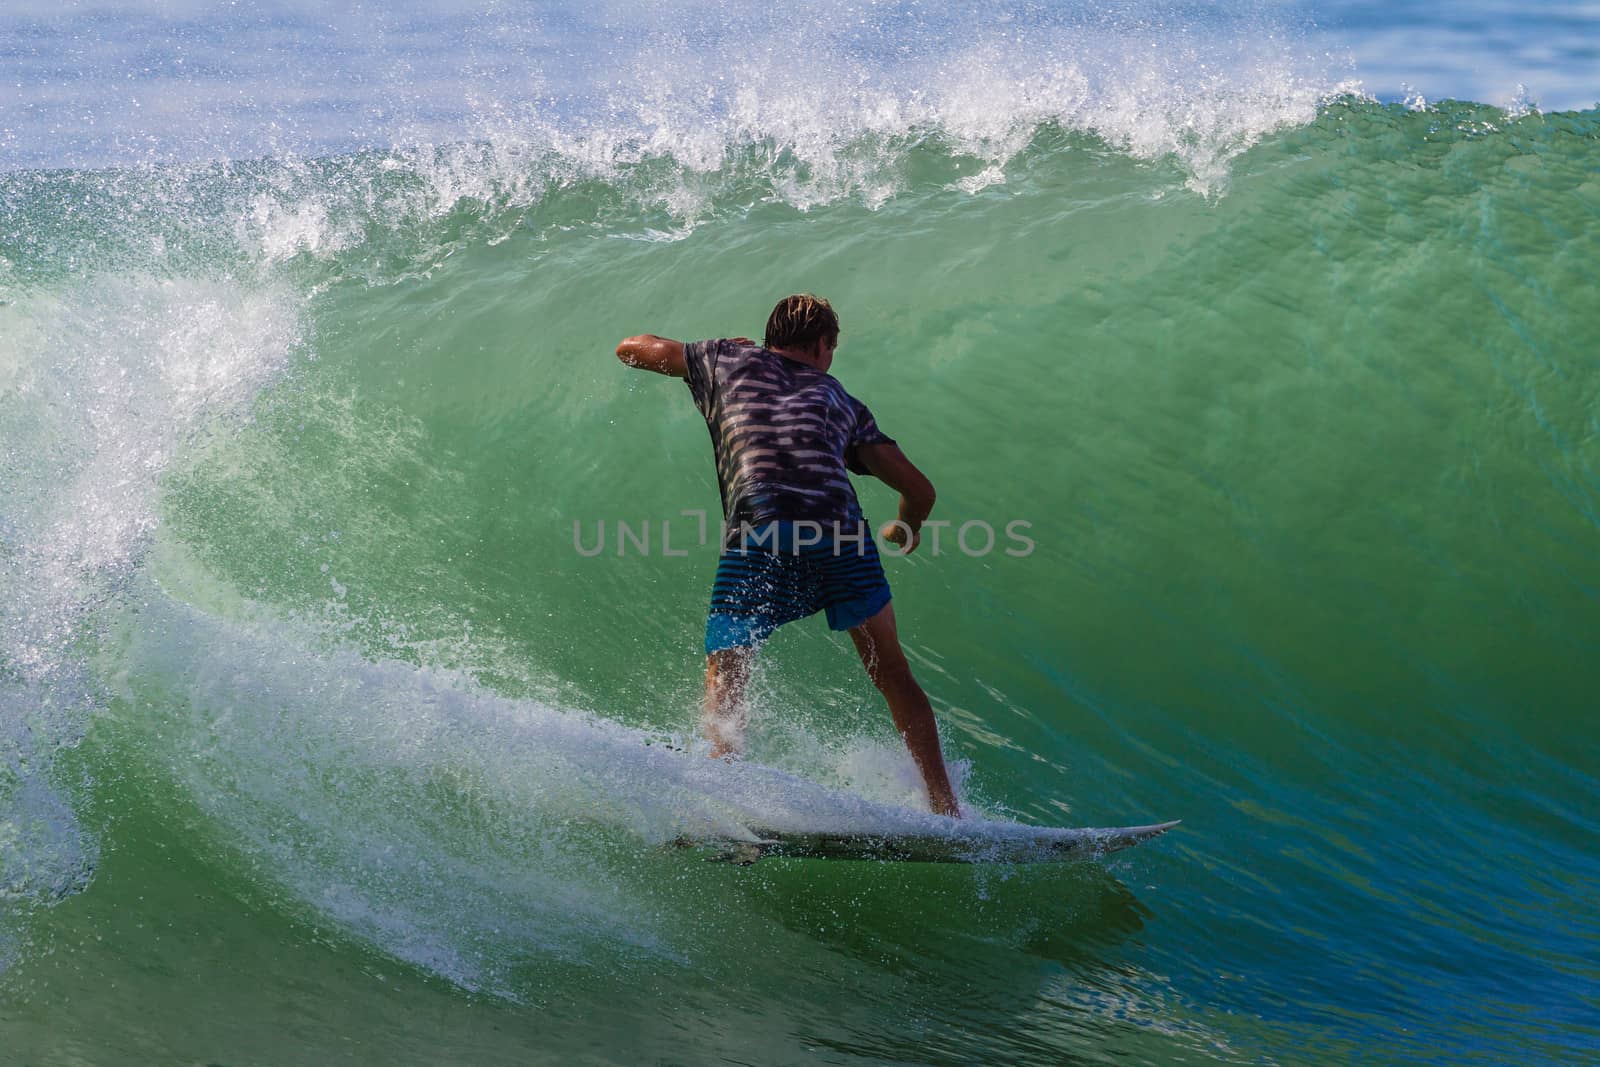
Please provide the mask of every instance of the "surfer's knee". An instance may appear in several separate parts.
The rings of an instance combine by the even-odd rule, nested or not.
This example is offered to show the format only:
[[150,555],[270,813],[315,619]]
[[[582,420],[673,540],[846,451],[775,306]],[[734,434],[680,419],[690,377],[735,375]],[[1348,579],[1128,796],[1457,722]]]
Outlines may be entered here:
[[915,688],[917,684],[909,664],[902,653],[895,649],[892,654],[876,656],[866,664],[868,673],[875,686],[886,694],[904,691],[911,688]]

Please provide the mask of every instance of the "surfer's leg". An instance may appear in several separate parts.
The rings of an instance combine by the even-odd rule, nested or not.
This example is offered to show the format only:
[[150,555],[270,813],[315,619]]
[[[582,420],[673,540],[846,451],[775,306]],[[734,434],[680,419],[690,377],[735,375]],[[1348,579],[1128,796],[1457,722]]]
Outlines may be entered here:
[[702,729],[711,746],[711,756],[721,758],[742,752],[748,716],[745,691],[756,649],[777,627],[794,616],[779,609],[787,600],[778,595],[786,584],[790,561],[774,552],[759,550],[727,549],[720,558],[707,619],[704,648],[707,658]]
[[755,652],[755,646],[741,646],[717,650],[708,654],[702,724],[705,735],[711,744],[711,757],[738,755],[742,750],[748,716],[745,693]]
[[912,673],[898,639],[893,607],[890,603],[864,622],[849,630],[867,673],[888,703],[895,724],[924,778],[929,794],[931,807],[935,812],[959,817],[960,811],[949,780],[930,702]]

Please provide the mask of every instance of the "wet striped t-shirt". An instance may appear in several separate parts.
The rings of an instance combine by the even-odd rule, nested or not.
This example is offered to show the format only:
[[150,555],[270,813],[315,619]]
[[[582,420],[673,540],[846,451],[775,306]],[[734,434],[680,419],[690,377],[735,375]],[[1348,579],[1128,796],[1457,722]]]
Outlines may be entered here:
[[894,442],[879,430],[871,412],[830,375],[764,348],[723,339],[686,344],[687,385],[708,426],[713,444],[727,532],[724,545],[738,544],[742,522],[755,526],[775,520],[812,520],[855,533],[863,515],[846,472],[869,473],[856,454],[861,446]]

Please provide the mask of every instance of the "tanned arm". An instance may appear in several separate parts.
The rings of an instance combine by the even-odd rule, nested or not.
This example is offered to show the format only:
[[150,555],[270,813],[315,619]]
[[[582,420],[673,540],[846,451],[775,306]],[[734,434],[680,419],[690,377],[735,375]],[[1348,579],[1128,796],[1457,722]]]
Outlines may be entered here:
[[618,344],[616,351],[617,358],[628,366],[679,378],[687,376],[683,343],[651,334],[642,334],[627,338]]
[[901,494],[898,515],[899,524],[890,523],[880,532],[884,540],[902,547],[908,555],[920,544],[920,528],[934,506],[936,495],[933,485],[894,443],[861,446],[856,453],[869,472]]

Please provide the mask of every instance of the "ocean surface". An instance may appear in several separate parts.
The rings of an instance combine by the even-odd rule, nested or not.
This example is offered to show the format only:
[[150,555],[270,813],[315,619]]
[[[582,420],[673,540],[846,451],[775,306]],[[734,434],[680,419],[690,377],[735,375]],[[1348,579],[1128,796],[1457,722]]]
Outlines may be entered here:
[[[19,2],[0,10],[0,1065],[144,1064],[1538,1064],[1600,1061],[1600,7],[1592,3],[706,3],[514,6]],[[801,289],[831,297],[844,327],[834,371],[938,485],[942,545],[887,563],[902,631],[973,813],[1042,825],[1101,826],[1184,819],[1168,836],[1093,864],[960,866],[770,860],[740,868],[669,846],[678,835],[856,818],[920,803],[918,779],[847,642],[815,620],[780,631],[763,656],[746,761],[705,760],[694,737],[718,497],[705,430],[680,383],[626,371],[611,355],[623,335],[757,336],[775,299]],[[861,481],[868,517],[892,517],[892,493]]]

